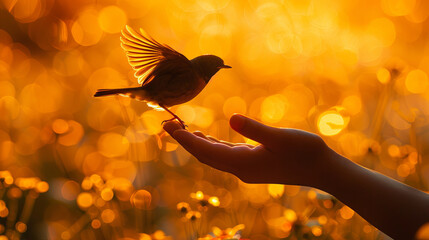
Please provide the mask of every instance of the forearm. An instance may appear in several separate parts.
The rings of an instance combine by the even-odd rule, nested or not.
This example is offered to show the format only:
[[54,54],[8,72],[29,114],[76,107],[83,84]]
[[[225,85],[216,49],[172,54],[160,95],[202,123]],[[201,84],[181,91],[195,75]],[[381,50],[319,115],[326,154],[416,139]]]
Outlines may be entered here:
[[369,222],[380,230],[395,239],[412,239],[420,226],[429,221],[429,195],[381,174],[362,167],[339,155],[333,152],[328,160],[330,168],[325,171],[325,176],[320,188],[332,194],[345,204],[350,207]]

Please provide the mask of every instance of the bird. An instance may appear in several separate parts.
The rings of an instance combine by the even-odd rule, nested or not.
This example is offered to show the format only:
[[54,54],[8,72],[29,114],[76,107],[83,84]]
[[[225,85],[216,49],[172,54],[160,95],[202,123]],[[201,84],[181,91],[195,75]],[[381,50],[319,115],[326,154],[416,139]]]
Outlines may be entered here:
[[134,75],[142,86],[136,87],[113,89],[98,89],[94,95],[96,97],[115,95],[120,95],[129,97],[141,101],[146,102],[149,106],[158,108],[158,106],[171,114],[173,118],[163,121],[161,124],[167,121],[178,120],[182,127],[186,128],[185,122],[170,110],[168,108],[175,105],[182,104],[189,101],[195,97],[203,90],[210,80],[220,69],[231,68],[231,66],[225,65],[223,59],[214,55],[204,55],[198,56],[190,60],[183,55],[166,44],[162,44],[154,39],[142,29],[138,32],[127,25],[121,32],[121,46],[125,52],[129,63],[135,71]]

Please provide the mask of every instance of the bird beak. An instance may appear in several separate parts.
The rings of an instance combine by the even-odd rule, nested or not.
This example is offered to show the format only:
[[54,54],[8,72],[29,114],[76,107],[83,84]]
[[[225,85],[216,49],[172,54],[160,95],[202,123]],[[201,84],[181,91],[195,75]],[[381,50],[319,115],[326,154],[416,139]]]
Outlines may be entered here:
[[227,65],[223,65],[218,68],[232,68],[232,67]]

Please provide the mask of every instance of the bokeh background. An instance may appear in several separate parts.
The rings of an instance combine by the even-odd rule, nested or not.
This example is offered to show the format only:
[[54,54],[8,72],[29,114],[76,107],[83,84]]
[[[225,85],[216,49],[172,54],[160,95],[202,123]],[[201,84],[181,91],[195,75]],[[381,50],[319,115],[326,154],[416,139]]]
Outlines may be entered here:
[[119,42],[120,31],[127,24],[136,29],[142,28],[158,41],[169,45],[189,58],[204,54],[214,54],[223,58],[233,69],[220,71],[200,95],[190,102],[172,108],[187,124],[190,130],[198,130],[227,141],[254,143],[229,129],[228,120],[233,113],[242,113],[270,125],[297,128],[320,134],[333,149],[358,163],[425,191],[429,183],[428,135],[429,97],[429,1],[421,0],[286,0],[280,1],[240,0],[0,0],[0,9],[0,239],[194,239],[211,234],[207,239],[225,236],[252,239],[383,239],[387,238],[350,209],[328,194],[307,187],[245,184],[234,177],[203,165],[192,157],[162,130],[161,121],[170,118],[168,113],[151,109],[146,104],[122,97],[92,98],[96,89],[134,86],[138,85]]

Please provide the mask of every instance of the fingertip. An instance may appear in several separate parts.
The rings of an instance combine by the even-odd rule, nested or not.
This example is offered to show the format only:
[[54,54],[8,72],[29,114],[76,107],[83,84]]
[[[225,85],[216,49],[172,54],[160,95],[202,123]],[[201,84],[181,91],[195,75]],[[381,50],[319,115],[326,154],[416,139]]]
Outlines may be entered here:
[[172,135],[174,139],[180,143],[182,145],[188,145],[192,143],[192,138],[196,136],[186,130],[180,129],[175,131],[174,131],[173,135]]
[[182,138],[182,137],[187,135],[187,133],[192,134],[187,131],[182,129],[179,129],[175,131],[174,130],[173,137]]
[[178,130],[183,129],[181,125],[176,121],[167,121],[167,122],[163,124],[163,129],[169,133],[169,134],[173,136],[173,133]]
[[235,131],[239,131],[243,129],[247,118],[240,114],[234,114],[230,119],[230,125]]

